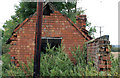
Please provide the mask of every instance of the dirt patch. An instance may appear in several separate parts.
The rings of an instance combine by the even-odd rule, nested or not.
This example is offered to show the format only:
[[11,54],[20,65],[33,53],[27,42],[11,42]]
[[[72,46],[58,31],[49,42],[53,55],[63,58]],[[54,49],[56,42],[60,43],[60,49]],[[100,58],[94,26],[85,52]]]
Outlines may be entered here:
[[115,59],[119,57],[118,56],[120,53],[120,52],[111,52],[114,56]]

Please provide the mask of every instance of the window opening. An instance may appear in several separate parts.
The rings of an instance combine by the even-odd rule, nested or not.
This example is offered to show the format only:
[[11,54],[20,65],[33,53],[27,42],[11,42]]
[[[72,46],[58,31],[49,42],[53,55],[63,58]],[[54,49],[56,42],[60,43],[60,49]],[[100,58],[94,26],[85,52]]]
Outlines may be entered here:
[[57,49],[59,45],[60,46],[61,44],[61,40],[62,38],[49,37],[42,37],[41,43],[42,42],[41,46],[41,50],[44,54],[45,52],[46,54],[47,42],[50,44],[50,48],[54,47],[54,45]]

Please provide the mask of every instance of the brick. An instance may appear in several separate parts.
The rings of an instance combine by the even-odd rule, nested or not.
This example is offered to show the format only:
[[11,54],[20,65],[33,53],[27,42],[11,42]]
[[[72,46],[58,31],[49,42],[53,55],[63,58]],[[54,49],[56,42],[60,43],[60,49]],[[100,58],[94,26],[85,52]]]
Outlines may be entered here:
[[111,64],[112,62],[111,61],[107,61],[107,64]]
[[107,61],[100,60],[100,64],[105,64],[106,62]]
[[106,65],[102,64],[99,64],[99,68],[106,68]]
[[106,65],[106,68],[111,68],[111,65]]
[[[54,13],[51,13],[50,16],[43,16],[42,31],[42,37],[63,37],[63,46],[64,44],[66,48],[64,49],[69,53],[67,54],[71,55],[69,48],[73,48],[76,44],[76,46],[81,45],[80,49],[81,48],[82,50],[84,42],[89,41],[81,34],[82,33],[78,31],[71,23],[73,23],[68,17],[68,19],[62,15],[59,11],[54,11]],[[11,51],[10,50],[11,55],[16,54],[15,57],[17,57],[17,60],[22,60],[20,61],[26,62],[26,57],[30,58],[33,54],[34,55],[35,40],[36,23],[36,16],[32,16],[31,18],[25,20],[23,23],[26,23],[19,26],[22,28],[20,30],[16,29],[15,29],[14,33],[16,31],[17,38],[16,43],[17,45],[16,46],[12,45],[10,49]],[[80,21],[82,22],[81,25],[85,25],[86,23],[84,21]],[[73,58],[70,59],[73,60],[75,63],[75,59]],[[13,44],[13,42],[9,43],[12,44]],[[83,34],[85,35],[84,32]],[[90,51],[92,51],[91,49]]]
[[106,56],[102,57],[103,60],[110,60],[110,57]]

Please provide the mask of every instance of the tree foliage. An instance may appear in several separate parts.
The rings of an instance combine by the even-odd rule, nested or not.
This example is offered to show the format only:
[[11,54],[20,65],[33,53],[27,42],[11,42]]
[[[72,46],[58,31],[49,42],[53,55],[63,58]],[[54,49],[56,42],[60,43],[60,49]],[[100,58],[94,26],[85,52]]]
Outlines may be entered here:
[[[64,2],[52,2],[52,3],[58,10],[62,12],[63,10],[67,11],[68,15],[71,11],[72,13],[72,9],[76,9],[76,3],[78,2],[75,1],[73,2],[66,2],[68,3]],[[75,11],[74,10],[74,12],[75,12]]]
[[96,28],[94,27],[89,27],[89,29],[88,33],[91,37],[95,38],[94,33],[96,32]]
[[[19,6],[14,6],[16,7],[15,11],[16,10],[15,12],[17,17],[24,20],[25,19],[31,15],[31,14],[35,13],[36,9],[36,7],[37,3],[35,2],[20,2]],[[76,8],[76,2],[66,2],[68,3],[62,2],[52,2],[52,3],[57,9],[59,11],[63,12],[63,10],[67,12],[68,15],[70,12],[72,12],[72,9],[75,8]]]
[[111,50],[113,52],[120,52],[120,47],[112,47]]
[[35,2],[20,2],[19,6],[16,6],[16,10],[15,8],[16,12],[15,10],[16,16],[20,19],[25,20],[27,18],[32,14],[35,13],[36,9],[36,7],[37,3]]
[[[1,58],[2,50],[2,31],[4,30],[0,29],[0,56]],[[0,58],[0,60],[1,60],[1,59]]]
[[12,20],[11,18],[10,20],[5,22],[3,26],[4,30],[2,32],[3,36],[2,37],[2,54],[3,54],[9,51],[9,45],[6,44],[6,42],[11,36],[13,31],[16,26],[17,24],[18,26],[19,20],[15,17],[14,19],[14,16],[11,16]]

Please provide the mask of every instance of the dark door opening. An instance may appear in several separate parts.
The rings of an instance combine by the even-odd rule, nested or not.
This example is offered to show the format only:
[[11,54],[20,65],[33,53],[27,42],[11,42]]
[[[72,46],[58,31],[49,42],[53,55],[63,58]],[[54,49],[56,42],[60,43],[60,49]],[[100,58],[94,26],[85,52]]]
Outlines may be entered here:
[[63,38],[59,37],[61,38],[51,37],[42,37],[41,43],[42,41],[41,47],[41,51],[44,53],[46,53],[47,43],[51,44],[50,45],[50,49],[51,48],[55,46],[57,49],[59,45],[60,47],[61,43],[61,39]]

